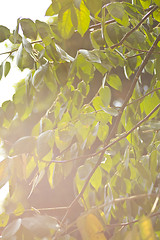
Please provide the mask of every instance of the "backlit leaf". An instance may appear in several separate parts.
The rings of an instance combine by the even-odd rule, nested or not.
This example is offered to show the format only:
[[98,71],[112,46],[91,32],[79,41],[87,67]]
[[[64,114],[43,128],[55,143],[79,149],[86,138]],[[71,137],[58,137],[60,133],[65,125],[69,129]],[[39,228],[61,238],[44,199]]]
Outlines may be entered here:
[[9,220],[9,215],[5,212],[4,212],[0,214],[0,227],[5,227],[7,224]]
[[109,103],[110,105],[111,96],[111,92],[109,87],[108,86],[104,86],[104,89],[103,86],[101,89],[100,87],[99,94],[99,95],[105,107],[108,107]]
[[83,0],[82,0],[80,5],[80,9],[76,9],[77,16],[78,22],[78,29],[77,29],[78,31],[81,35],[82,36],[84,35],[88,28],[90,23],[90,13],[86,6],[85,5]]
[[155,240],[155,236],[151,220],[149,217],[145,216],[141,217],[141,218],[139,222],[139,226],[141,238],[143,240]]
[[71,37],[74,32],[75,29],[72,22],[71,15],[71,9],[68,9],[64,11],[62,10],[59,15],[59,19],[58,24],[59,30],[61,34],[61,36],[65,39],[67,39]]
[[98,167],[92,176],[90,180],[91,185],[96,189],[97,192],[102,183],[102,172],[100,168],[101,167]]
[[104,234],[104,228],[101,222],[97,217],[97,216],[91,213],[87,214],[89,215],[80,216],[77,220],[77,225],[78,229],[80,232],[82,239],[83,240],[96,240],[100,239],[102,240],[106,240],[106,238]]
[[144,9],[145,8],[146,9],[150,6],[151,0],[140,0],[141,3]]
[[107,78],[107,80],[106,80],[109,85],[115,89],[121,91],[122,89],[122,84],[121,80],[118,75],[114,74],[110,74]]

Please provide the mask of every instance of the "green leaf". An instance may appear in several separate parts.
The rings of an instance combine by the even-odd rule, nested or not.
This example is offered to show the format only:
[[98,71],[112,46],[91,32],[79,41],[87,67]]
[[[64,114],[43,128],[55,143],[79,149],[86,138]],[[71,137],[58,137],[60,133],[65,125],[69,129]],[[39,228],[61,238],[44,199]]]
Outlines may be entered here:
[[4,76],[6,77],[8,74],[10,70],[11,66],[10,62],[6,61],[8,62],[5,62],[4,69]]
[[149,8],[150,4],[151,4],[151,0],[140,0],[140,4],[141,3],[143,8],[145,9]]
[[105,44],[105,42],[103,38],[102,37],[102,33],[100,29],[99,29],[92,31],[90,35],[92,46],[96,49],[100,49],[101,46],[102,48]]
[[5,117],[9,120],[13,119],[13,118],[15,114],[15,104],[10,100],[3,102],[2,107],[4,111],[5,115]]
[[24,18],[20,20],[20,24],[24,35],[28,38],[32,39],[36,39],[37,37],[37,30],[36,25],[31,19],[27,18]]
[[160,8],[157,9],[157,10],[153,12],[153,16],[155,19],[156,20],[159,22],[160,22]]
[[0,42],[2,42],[9,38],[10,36],[10,30],[6,27],[2,25],[0,25]]
[[84,36],[85,33],[88,29],[90,22],[90,12],[85,5],[83,0],[82,0],[80,5],[80,9],[76,9],[77,16],[78,22],[78,30],[77,28],[78,32],[82,35],[80,36]]
[[[60,10],[62,7],[60,2],[58,1],[60,0],[54,0],[53,2],[52,0],[52,4],[53,14],[52,15],[58,14]],[[67,2],[66,0],[65,2]]]
[[85,3],[90,12],[94,15],[98,15],[99,11],[100,12],[102,5],[102,1],[100,0],[84,0]]
[[17,53],[16,60],[17,65],[20,69],[21,71],[25,69],[26,68],[30,68],[31,70],[34,66],[34,60],[27,51],[23,48],[22,43],[19,48]]
[[88,85],[83,81],[81,81],[78,85],[77,89],[81,92],[83,96],[87,96],[89,89],[89,85]]
[[83,50],[79,50],[79,53],[83,55],[87,60],[93,63],[101,63],[101,61],[99,57],[96,53],[96,51],[92,50],[94,51],[90,51],[82,49]]
[[33,85],[36,89],[37,90],[39,91],[43,85],[44,84],[46,71],[47,71],[49,66],[48,63],[45,64],[39,67],[39,69],[35,71],[34,75],[33,76],[32,83]]
[[83,102],[83,97],[80,91],[79,90],[75,90],[74,93],[73,97],[73,101],[74,105],[78,108],[80,108]]
[[112,116],[117,116],[118,115],[118,111],[116,109],[109,107],[101,107],[102,111],[103,109],[104,111]]
[[92,169],[91,165],[89,164],[84,164],[86,165],[81,165],[78,169],[77,173],[78,173],[80,180],[86,180]]
[[53,95],[51,96],[56,96],[57,92],[57,85],[56,78],[54,72],[53,72],[51,67],[49,65],[48,69],[46,69],[44,76],[44,81],[49,90],[51,91]]
[[14,155],[16,155],[24,153],[33,153],[35,147],[36,141],[35,137],[30,136],[26,136],[24,137],[23,137],[19,139],[14,143],[13,147],[13,151],[12,151]]
[[90,106],[84,106],[81,113],[80,114],[80,120],[83,125],[92,125],[95,120],[95,115],[94,108],[93,108]]
[[58,52],[62,60],[66,61],[67,62],[71,62],[75,59],[72,57],[63,50],[59,45],[55,44],[56,51]]
[[54,14],[53,7],[52,9],[52,4],[50,4],[50,5],[46,11],[45,16],[53,16]]
[[32,49],[33,51],[31,43],[24,37],[22,39],[22,44],[25,50],[31,55],[32,53]]
[[68,10],[61,10],[58,17],[58,27],[62,37],[65,39],[67,39],[71,37],[73,35],[75,28],[73,25],[71,15],[71,9],[66,9]]
[[[159,103],[159,98],[155,92],[154,91],[153,95],[149,95],[145,97],[143,101],[140,105],[141,109],[142,112],[143,110],[143,108],[147,116]],[[153,114],[151,115],[150,119],[155,117],[157,114],[157,112],[160,110],[158,110]]]
[[107,137],[109,130],[109,129],[108,125],[100,123],[99,126],[97,135],[100,141],[104,142]]
[[105,160],[103,161],[102,162],[100,166],[106,171],[109,173],[111,171],[113,162],[112,161],[111,156],[110,155],[106,155],[105,153]]
[[114,74],[110,74],[107,78],[106,80],[109,85],[113,88],[117,90],[122,91],[122,84],[121,80],[118,75]]
[[152,0],[157,4],[160,8],[160,4],[159,0]]
[[119,3],[115,2],[117,3],[113,3],[107,4],[107,6],[106,7],[111,16],[120,24],[124,26],[125,27],[129,26],[129,18],[127,14],[124,9],[123,5],[120,3]]
[[111,92],[109,87],[107,86],[103,86],[105,87],[100,88],[99,93],[99,95],[105,107],[108,107],[109,103],[110,105],[111,97]]
[[2,79],[3,73],[3,62],[0,66],[0,81]]
[[50,28],[48,24],[44,22],[37,20],[36,21],[36,26],[41,38],[42,38],[43,41],[46,47],[47,46],[51,43],[52,40],[51,37],[52,37]]
[[96,189],[97,192],[102,183],[102,172],[100,168],[101,167],[98,167],[92,176],[90,180],[91,185]]
[[41,159],[50,152],[51,148],[53,147],[54,141],[54,134],[53,130],[48,130],[44,132],[39,135],[37,139],[37,153],[40,159]]
[[151,152],[150,159],[150,169],[153,181],[154,182],[155,182],[157,173],[157,163],[158,165],[157,151],[155,150]]

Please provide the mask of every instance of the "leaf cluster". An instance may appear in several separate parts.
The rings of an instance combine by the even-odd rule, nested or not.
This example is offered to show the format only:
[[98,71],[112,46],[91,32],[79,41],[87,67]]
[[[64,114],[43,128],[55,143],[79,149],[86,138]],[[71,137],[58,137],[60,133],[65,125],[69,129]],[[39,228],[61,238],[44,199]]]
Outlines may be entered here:
[[[50,20],[46,22],[24,18],[18,19],[16,29],[12,32],[4,26],[0,26],[0,42],[9,41],[13,44],[11,48],[7,53],[8,57],[0,64],[0,79],[8,74],[15,58],[18,67],[21,71],[28,69],[28,75],[17,84],[12,100],[5,101],[0,108],[0,138],[7,157],[0,163],[0,188],[9,180],[10,188],[9,196],[4,205],[4,211],[0,216],[0,227],[5,229],[2,232],[2,239],[95,239],[148,239],[159,239],[160,235],[159,227],[160,223],[159,209],[160,165],[160,128],[159,119],[160,85],[159,81],[160,75],[159,67],[160,61],[160,30],[159,26],[160,18],[160,5],[158,0],[109,1],[95,0],[53,0],[46,12],[46,16],[50,16]],[[74,45],[76,54],[71,56],[69,46]],[[81,47],[81,39],[85,45]]]

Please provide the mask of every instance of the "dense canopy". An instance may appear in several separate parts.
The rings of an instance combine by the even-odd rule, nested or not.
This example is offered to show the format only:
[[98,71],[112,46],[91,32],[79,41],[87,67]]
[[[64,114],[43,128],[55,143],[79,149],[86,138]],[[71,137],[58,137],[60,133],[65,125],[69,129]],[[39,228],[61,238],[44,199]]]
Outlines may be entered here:
[[12,100],[5,101],[0,108],[0,138],[2,147],[5,151],[5,158],[0,163],[0,188],[9,181],[9,195],[4,203],[3,210],[0,216],[0,223],[2,239],[9,240],[37,240],[41,239],[48,240],[58,239],[63,240],[104,240],[108,239],[117,240],[126,239],[149,240],[160,239],[160,127],[160,0],[128,0],[124,1],[108,0],[52,0],[50,5],[46,11],[46,16],[50,16],[47,22],[25,18],[19,18],[13,32],[5,26],[0,25],[0,42],[8,44],[8,51],[0,54],[6,55],[5,59],[0,65],[0,79],[7,76],[15,60],[19,70],[29,69],[29,73],[17,84]]

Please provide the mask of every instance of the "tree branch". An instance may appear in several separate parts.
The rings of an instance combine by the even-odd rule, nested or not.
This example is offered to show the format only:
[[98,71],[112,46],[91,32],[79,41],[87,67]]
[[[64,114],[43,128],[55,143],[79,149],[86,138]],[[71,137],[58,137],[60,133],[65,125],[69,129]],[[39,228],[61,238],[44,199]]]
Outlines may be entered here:
[[117,47],[123,44],[123,43],[126,39],[128,37],[136,30],[140,27],[145,20],[159,7],[157,6],[156,6],[148,12],[136,26],[132,29],[130,30],[132,31],[127,32],[120,41],[120,42],[115,44],[110,47],[112,49]]

